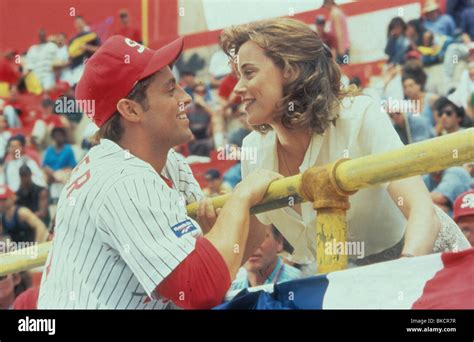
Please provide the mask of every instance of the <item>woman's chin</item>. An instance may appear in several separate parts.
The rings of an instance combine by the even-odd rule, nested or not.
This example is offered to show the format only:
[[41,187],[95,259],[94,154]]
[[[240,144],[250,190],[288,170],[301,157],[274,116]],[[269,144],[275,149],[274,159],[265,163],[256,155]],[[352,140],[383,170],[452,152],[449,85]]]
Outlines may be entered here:
[[269,120],[264,120],[266,119],[262,116],[257,114],[253,114],[250,112],[248,112],[247,115],[247,121],[249,125],[256,126],[263,125],[269,122],[267,121]]

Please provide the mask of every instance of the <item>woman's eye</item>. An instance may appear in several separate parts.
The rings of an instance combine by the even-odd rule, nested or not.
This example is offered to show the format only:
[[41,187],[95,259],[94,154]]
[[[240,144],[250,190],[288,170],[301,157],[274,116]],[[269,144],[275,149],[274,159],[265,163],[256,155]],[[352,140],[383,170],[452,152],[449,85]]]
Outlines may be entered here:
[[244,73],[246,77],[252,76],[251,75],[255,72],[253,70],[246,70]]

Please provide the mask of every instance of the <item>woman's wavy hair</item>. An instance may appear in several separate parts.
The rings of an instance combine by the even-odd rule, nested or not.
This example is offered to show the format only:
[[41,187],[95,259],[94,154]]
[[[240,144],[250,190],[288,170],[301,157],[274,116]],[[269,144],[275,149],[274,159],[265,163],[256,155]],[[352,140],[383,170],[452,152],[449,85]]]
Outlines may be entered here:
[[[318,34],[307,25],[297,20],[285,18],[277,18],[231,27],[224,30],[220,37],[220,45],[224,52],[234,61],[241,46],[248,41],[252,41],[264,50],[266,55],[284,72],[291,70],[295,72],[296,77],[283,86],[283,98],[277,106],[277,115],[284,126],[289,129],[301,129],[310,127],[313,132],[321,134],[333,123],[334,125],[339,115],[340,100],[346,96],[357,94],[355,87],[343,88],[341,84],[341,72],[332,55],[330,50],[322,41]],[[267,132],[272,128],[267,124],[254,127],[254,129],[262,133]]]

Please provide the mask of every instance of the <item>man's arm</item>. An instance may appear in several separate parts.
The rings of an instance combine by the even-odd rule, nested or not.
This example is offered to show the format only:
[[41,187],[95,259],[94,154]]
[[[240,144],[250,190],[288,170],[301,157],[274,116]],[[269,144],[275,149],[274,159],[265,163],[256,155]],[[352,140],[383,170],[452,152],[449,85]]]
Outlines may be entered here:
[[48,235],[48,231],[46,227],[42,221],[29,209],[25,207],[21,207],[18,211],[19,216],[20,220],[27,223],[31,227],[35,230],[35,238],[36,242],[42,242],[46,241]]
[[41,218],[43,218],[47,216],[48,212],[48,191],[45,189],[44,189],[40,191],[38,203],[38,212],[37,210],[34,214]]

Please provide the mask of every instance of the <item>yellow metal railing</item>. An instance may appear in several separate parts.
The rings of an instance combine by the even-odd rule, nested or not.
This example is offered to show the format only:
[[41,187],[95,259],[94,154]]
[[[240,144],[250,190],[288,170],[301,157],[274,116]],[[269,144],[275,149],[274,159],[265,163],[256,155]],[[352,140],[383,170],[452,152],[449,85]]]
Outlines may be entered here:
[[[347,237],[346,212],[349,207],[348,196],[360,189],[400,179],[437,171],[474,161],[474,127],[463,131],[405,146],[399,149],[388,152],[363,157],[352,160],[346,159],[339,160],[332,164],[308,169],[304,174],[290,177],[275,181],[270,185],[261,203],[251,208],[251,213],[255,214],[287,206],[291,203],[299,203],[305,201],[313,201],[313,206],[318,212],[316,225],[317,237],[317,255],[318,271],[323,273],[340,269],[344,269],[347,265],[347,256],[335,255],[327,255],[319,237],[323,235],[327,236],[331,234],[336,237],[336,242],[345,242]],[[50,243],[40,244],[37,258],[33,258],[22,255],[15,255],[11,253],[0,255],[0,276],[29,269],[44,264],[48,252],[50,247]],[[215,208],[223,207],[230,194],[211,199]],[[191,203],[187,208],[189,216],[196,217],[197,203]]]

